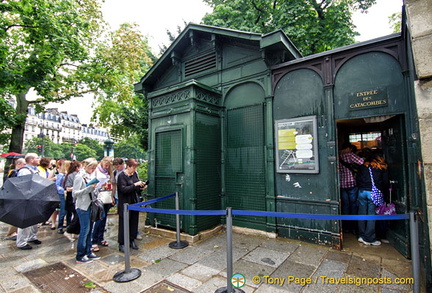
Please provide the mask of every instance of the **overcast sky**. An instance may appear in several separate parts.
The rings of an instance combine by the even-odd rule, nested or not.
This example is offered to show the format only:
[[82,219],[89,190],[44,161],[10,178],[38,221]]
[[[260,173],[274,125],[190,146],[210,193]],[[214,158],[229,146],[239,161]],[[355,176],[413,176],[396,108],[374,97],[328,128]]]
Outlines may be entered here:
[[[118,29],[119,25],[126,22],[135,23],[139,24],[143,34],[148,37],[149,44],[155,53],[159,53],[159,47],[164,44],[169,46],[169,42],[166,31],[176,32],[178,26],[184,27],[184,22],[199,23],[201,19],[206,13],[211,11],[209,7],[200,0],[105,0],[102,9],[104,18],[110,25],[112,30]],[[355,13],[353,20],[356,26],[360,36],[355,39],[358,41],[365,41],[392,33],[388,21],[388,16],[396,12],[400,12],[402,7],[402,0],[377,0],[377,4],[370,8],[367,14]],[[91,98],[76,98],[62,104],[50,104],[49,107],[56,107],[63,111],[68,111],[69,114],[77,114],[82,123],[89,123],[92,111],[89,107],[83,109],[82,105],[91,105]]]

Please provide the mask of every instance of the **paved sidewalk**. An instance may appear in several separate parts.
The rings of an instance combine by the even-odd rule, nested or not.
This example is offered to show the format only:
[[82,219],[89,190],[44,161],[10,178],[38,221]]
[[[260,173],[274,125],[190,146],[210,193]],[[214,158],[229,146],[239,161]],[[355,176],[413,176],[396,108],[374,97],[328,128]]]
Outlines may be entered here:
[[[39,238],[43,243],[39,245],[33,245],[33,249],[25,251],[17,249],[14,241],[4,239],[9,226],[0,222],[0,292],[50,292],[43,284],[38,286],[28,278],[29,274],[58,263],[66,268],[59,272],[56,279],[46,282],[66,283],[81,274],[84,281],[80,281],[80,289],[72,292],[119,292],[123,293],[148,292],[193,292],[211,293],[226,285],[226,235],[223,230],[208,239],[193,243],[183,249],[171,249],[167,245],[174,240],[143,232],[143,240],[136,241],[140,249],[131,251],[131,267],[140,269],[142,273],[141,277],[129,283],[117,283],[113,281],[114,274],[124,269],[124,256],[119,251],[116,243],[117,225],[117,216],[110,214],[106,238],[111,246],[99,248],[101,259],[88,264],[75,264],[76,241],[72,242],[47,226],[42,226],[39,231]],[[353,235],[347,237],[344,251],[335,251],[330,248],[286,239],[273,239],[262,236],[233,233],[233,272],[244,274],[247,284],[241,288],[244,292],[397,292],[412,292],[412,286],[391,284],[343,284],[344,282],[359,281],[363,278],[376,282],[393,283],[399,278],[411,278],[411,262],[395,251],[391,245],[385,244],[379,247],[371,247],[358,243]],[[96,285],[94,289],[83,288],[85,284]],[[78,274],[70,273],[69,269],[75,270]],[[312,283],[302,287],[307,281]]]

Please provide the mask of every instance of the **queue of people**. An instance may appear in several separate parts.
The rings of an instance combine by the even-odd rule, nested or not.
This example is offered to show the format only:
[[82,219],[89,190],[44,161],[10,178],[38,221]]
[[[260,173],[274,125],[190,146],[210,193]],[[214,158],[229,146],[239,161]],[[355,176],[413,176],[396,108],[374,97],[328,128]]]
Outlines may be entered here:
[[[373,187],[375,187],[385,195],[389,187],[388,170],[388,166],[382,154],[381,150],[367,150],[362,156],[356,155],[357,149],[353,144],[345,143],[341,148],[339,155],[339,172],[340,180],[341,210],[343,215],[376,215],[376,210],[377,206],[374,200]],[[361,220],[357,221],[343,221],[343,231],[346,233],[351,232],[358,236],[358,241],[366,245],[376,246],[381,245],[381,242],[387,242],[385,236],[386,225],[382,221],[378,221],[378,226],[381,230],[381,241],[377,239],[377,235],[376,231],[377,221],[373,220]]]
[[[32,249],[31,243],[38,245],[42,243],[37,237],[39,226],[46,224],[51,225],[51,229],[57,229],[59,234],[63,234],[73,242],[78,234],[76,258],[76,263],[88,263],[100,258],[95,253],[99,251],[101,246],[109,246],[109,242],[104,239],[108,212],[114,205],[118,204],[119,216],[118,242],[120,251],[124,253],[123,208],[123,203],[137,203],[140,199],[140,192],[148,186],[139,179],[136,170],[139,164],[135,159],[129,159],[125,162],[120,158],[105,157],[99,162],[93,158],[86,159],[81,162],[77,161],[60,160],[54,161],[49,158],[40,158],[36,153],[29,153],[23,158],[16,159],[8,177],[21,176],[34,173],[55,182],[60,201],[60,205],[50,218],[48,222],[35,225],[23,229],[14,227],[9,230],[8,238],[16,241],[17,248],[24,250]],[[94,223],[91,219],[91,205],[103,192],[109,196],[104,203],[104,215]],[[139,249],[134,240],[138,237],[138,212],[131,211],[130,218],[130,243],[132,249]]]

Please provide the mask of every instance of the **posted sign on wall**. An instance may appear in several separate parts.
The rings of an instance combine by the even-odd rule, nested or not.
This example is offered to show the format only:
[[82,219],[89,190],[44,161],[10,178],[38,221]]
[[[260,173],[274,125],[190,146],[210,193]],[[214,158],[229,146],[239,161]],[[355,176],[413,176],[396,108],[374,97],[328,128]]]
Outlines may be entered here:
[[282,173],[319,173],[318,157],[316,116],[308,116],[299,118],[278,120],[275,122],[276,152],[276,171]]

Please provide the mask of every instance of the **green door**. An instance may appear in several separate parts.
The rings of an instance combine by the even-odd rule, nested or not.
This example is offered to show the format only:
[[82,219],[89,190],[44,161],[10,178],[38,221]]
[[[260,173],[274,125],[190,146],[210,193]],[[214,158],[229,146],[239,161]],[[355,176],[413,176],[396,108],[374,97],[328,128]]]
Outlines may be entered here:
[[[264,139],[264,123],[263,104],[227,109],[226,122],[226,127],[227,131],[225,175],[226,199],[226,206],[234,209],[243,210],[252,210],[265,211],[266,207],[265,194],[265,176]],[[266,217],[238,216],[234,216],[233,221],[234,225],[258,229],[265,227]]]
[[[407,181],[407,148],[405,136],[403,116],[399,115],[388,120],[383,123],[382,136],[383,149],[388,166],[389,178],[391,185],[391,201],[397,206],[397,213],[405,213],[409,212],[408,190]],[[409,222],[400,220],[398,221],[389,221],[388,239],[395,248],[402,254],[407,257],[409,256]]]
[[[158,198],[177,192],[181,195],[181,185],[177,184],[183,172],[183,155],[182,134],[182,130],[169,131],[159,132],[155,134],[155,196]],[[175,227],[175,215],[163,214],[153,215],[158,225],[173,227]],[[165,209],[175,209],[175,203],[174,198],[171,198],[157,203],[155,207]]]

